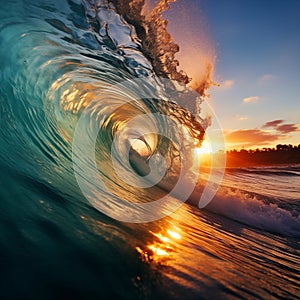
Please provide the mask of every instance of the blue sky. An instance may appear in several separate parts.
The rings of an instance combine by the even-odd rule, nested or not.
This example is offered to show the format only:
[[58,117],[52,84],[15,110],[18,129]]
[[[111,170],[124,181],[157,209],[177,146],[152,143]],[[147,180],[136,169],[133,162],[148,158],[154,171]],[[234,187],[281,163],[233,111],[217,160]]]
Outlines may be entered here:
[[[185,37],[192,31],[193,39],[197,41],[193,46],[200,49],[206,42],[215,48],[216,59],[214,79],[221,83],[221,87],[215,87],[210,90],[212,104],[226,135],[229,147],[244,147],[248,148],[268,146],[273,146],[279,143],[285,143],[300,144],[300,1],[296,0],[189,0],[177,0],[177,3],[172,4],[169,14],[170,23],[169,27],[172,34],[181,47],[182,51],[187,47]],[[203,40],[203,32],[205,32],[208,42]],[[265,124],[275,120],[279,122]],[[192,55],[189,60],[194,60]]]

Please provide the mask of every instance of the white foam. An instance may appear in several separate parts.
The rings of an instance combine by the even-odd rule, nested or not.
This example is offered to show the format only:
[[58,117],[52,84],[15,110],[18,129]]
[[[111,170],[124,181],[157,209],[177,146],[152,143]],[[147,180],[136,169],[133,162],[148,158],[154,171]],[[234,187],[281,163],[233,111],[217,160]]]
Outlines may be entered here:
[[218,192],[210,204],[206,208],[207,210],[227,217],[250,226],[287,236],[300,237],[300,215],[294,216],[291,211],[286,210],[273,203],[267,204],[265,203],[256,196],[240,190],[235,190],[228,188],[222,187]]

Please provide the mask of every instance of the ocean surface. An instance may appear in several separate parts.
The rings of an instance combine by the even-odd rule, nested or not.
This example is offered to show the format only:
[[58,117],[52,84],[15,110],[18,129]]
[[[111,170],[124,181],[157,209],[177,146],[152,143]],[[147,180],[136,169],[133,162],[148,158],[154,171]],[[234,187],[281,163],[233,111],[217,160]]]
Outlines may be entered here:
[[[200,115],[200,108],[203,103],[204,89],[211,83],[205,80],[198,85],[197,95],[187,87],[188,75],[178,69],[174,55],[179,49],[167,32],[162,12],[168,9],[169,0],[142,9],[142,1],[62,0],[30,0],[9,2],[1,0],[0,13],[0,238],[0,299],[257,299],[300,299],[300,165],[289,165],[243,168],[226,168],[224,175],[222,166],[214,166],[215,193],[202,210],[199,201],[207,175],[200,167],[200,175],[192,157],[195,145],[199,148],[210,125],[210,119]],[[160,202],[156,208],[150,204]]]

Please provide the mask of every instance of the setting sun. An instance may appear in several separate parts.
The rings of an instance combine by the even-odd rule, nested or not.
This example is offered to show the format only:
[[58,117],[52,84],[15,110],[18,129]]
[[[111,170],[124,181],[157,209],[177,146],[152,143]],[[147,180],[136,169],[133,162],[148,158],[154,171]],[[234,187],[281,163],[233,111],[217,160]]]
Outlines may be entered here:
[[201,147],[198,147],[194,149],[194,152],[196,156],[198,156],[204,154],[211,154],[212,152],[211,146],[209,142],[206,140],[205,139]]

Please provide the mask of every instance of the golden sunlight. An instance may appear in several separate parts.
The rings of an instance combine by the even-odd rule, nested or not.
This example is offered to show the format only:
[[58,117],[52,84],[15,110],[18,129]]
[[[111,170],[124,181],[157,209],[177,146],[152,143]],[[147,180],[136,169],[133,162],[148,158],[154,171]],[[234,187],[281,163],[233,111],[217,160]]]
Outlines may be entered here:
[[212,151],[210,143],[206,140],[204,140],[201,146],[202,147],[198,147],[194,149],[194,154],[197,156],[204,154],[211,154]]
[[173,227],[172,229],[164,230],[160,232],[156,233],[149,231],[155,238],[149,243],[147,245],[145,249],[143,249],[137,246],[135,249],[141,256],[142,260],[148,263],[152,261],[162,263],[165,259],[169,259],[175,251],[176,247],[176,240],[181,240],[181,234],[179,233],[177,228]]
[[152,252],[153,250],[153,254],[159,256],[169,256],[169,253],[165,250],[159,247],[158,245],[152,244],[153,245],[149,245],[148,247]]
[[181,236],[178,232],[169,230],[167,230],[168,235],[173,238],[178,240],[182,237]]

